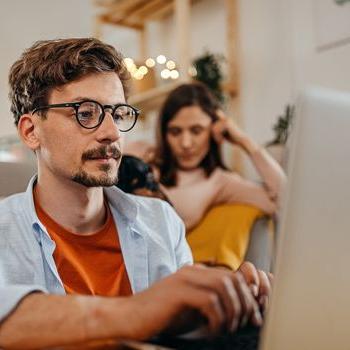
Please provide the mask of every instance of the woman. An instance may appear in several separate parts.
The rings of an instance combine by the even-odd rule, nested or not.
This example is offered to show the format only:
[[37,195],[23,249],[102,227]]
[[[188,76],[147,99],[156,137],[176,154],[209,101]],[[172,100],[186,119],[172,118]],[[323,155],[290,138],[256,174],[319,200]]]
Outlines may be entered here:
[[[204,85],[199,83],[192,83],[179,86],[171,92],[161,109],[158,128],[158,140],[156,162],[156,168],[162,188],[185,223],[187,230],[194,228],[203,218],[210,208],[224,203],[240,203],[255,206],[265,213],[271,215],[277,211],[281,190],[285,181],[285,175],[281,168],[266,151],[235,125],[233,121],[225,116],[214,97]],[[225,141],[242,148],[249,156],[262,179],[262,185],[252,182],[227,169],[223,163],[220,152],[220,146]]]

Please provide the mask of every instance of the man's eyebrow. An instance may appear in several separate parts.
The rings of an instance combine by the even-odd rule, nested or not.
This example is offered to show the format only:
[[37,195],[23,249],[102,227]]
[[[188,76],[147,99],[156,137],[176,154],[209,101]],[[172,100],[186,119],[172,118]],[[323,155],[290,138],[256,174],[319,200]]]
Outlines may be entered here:
[[[82,96],[77,96],[79,97],[75,97],[69,100],[68,102],[74,102],[91,101],[95,101],[103,105],[103,103],[102,103],[96,99],[90,97]],[[125,104],[128,102],[122,101],[119,102],[111,104],[109,105]]]
[[69,100],[69,102],[79,102],[87,100],[95,100],[90,97],[78,96],[79,97],[75,97]]

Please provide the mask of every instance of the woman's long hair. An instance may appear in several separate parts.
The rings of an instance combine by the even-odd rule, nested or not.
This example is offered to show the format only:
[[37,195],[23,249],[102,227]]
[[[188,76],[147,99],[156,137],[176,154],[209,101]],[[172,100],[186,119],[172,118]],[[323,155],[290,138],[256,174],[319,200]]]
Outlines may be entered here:
[[[181,85],[176,88],[170,93],[161,109],[158,121],[157,134],[157,147],[155,163],[159,170],[160,174],[160,182],[164,185],[170,187],[175,186],[177,181],[176,177],[177,163],[166,138],[168,124],[174,117],[181,108],[191,106],[199,106],[214,122],[216,119],[216,111],[219,107],[218,103],[207,87],[201,83],[191,83]],[[209,151],[200,164],[199,167],[203,168],[208,177],[218,167],[226,169],[222,159],[219,146],[211,135]]]

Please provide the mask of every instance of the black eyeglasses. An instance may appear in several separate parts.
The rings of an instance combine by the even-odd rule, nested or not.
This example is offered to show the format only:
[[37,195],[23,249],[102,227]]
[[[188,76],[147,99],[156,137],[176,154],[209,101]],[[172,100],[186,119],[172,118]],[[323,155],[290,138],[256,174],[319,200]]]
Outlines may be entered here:
[[107,108],[111,110],[111,114],[115,123],[118,127],[119,131],[126,132],[132,129],[136,123],[138,117],[141,111],[127,104],[103,105],[96,101],[92,100],[85,100],[80,102],[74,102],[48,105],[35,108],[31,113],[34,114],[41,110],[53,108],[73,108],[75,111],[75,116],[77,121],[83,128],[90,129],[97,128],[103,121],[105,117]]

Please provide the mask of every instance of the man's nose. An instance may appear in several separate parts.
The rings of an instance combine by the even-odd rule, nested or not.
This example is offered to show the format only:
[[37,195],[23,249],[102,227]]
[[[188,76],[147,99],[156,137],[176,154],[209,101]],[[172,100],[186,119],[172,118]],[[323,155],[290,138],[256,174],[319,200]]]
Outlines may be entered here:
[[117,141],[121,136],[119,129],[112,116],[111,113],[106,111],[105,113],[106,113],[103,121],[99,127],[98,128],[97,133],[98,141],[102,143],[111,143]]

